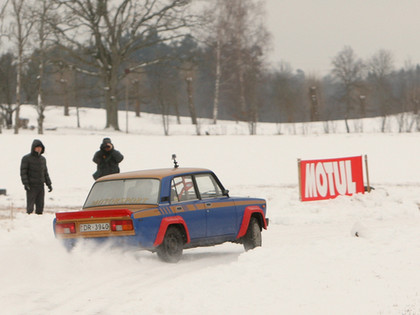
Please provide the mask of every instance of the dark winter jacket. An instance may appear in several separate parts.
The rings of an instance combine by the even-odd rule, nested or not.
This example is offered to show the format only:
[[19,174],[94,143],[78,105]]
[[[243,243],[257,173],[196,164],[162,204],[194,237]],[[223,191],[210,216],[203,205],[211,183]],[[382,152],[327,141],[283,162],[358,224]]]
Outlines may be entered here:
[[[37,139],[35,139],[32,144],[31,148],[31,152],[23,157],[21,161],[21,165],[20,170],[21,180],[24,186],[30,186],[28,187],[39,186],[43,186],[45,183],[49,188],[51,185],[51,181],[49,176],[45,157],[42,156],[45,150],[45,148],[41,141]],[[41,146],[43,151],[39,154],[35,151],[35,147]]]
[[99,150],[94,155],[93,160],[97,165],[97,171],[93,175],[95,180],[103,176],[120,172],[119,163],[124,159],[123,155],[118,151],[113,148],[107,152],[106,147],[108,144],[112,144],[110,138],[104,138]]

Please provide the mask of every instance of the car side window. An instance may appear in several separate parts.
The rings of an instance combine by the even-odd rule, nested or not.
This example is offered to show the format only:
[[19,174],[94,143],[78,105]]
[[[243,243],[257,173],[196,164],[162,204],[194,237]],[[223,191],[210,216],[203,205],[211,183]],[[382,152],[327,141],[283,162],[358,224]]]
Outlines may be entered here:
[[171,202],[185,201],[192,200],[198,200],[197,196],[193,182],[192,176],[178,176],[173,179],[171,185]]
[[196,181],[199,192],[202,199],[211,198],[218,198],[223,196],[222,190],[215,179],[214,178],[211,174],[200,174],[195,176]]

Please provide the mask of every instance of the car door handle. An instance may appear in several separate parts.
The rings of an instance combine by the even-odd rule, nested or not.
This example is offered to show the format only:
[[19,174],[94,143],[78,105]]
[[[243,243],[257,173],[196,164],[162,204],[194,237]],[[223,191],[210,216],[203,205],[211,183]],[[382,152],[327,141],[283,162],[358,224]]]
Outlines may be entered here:
[[211,207],[212,205],[212,203],[208,202],[206,203],[205,204],[206,207]]
[[177,206],[176,209],[178,211],[182,210],[182,206]]

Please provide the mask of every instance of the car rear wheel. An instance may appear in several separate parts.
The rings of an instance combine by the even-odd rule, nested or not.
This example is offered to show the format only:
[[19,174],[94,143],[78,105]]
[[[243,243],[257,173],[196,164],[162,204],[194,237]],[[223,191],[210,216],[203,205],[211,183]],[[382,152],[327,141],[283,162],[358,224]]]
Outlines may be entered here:
[[253,217],[251,217],[247,231],[243,238],[243,244],[246,251],[253,249],[256,247],[258,247],[262,246],[262,240],[261,229],[259,224],[257,218]]
[[175,263],[179,261],[182,255],[184,242],[182,233],[178,227],[174,226],[170,226],[167,230],[164,238],[162,244],[158,246],[157,251],[158,256],[161,260],[166,262]]

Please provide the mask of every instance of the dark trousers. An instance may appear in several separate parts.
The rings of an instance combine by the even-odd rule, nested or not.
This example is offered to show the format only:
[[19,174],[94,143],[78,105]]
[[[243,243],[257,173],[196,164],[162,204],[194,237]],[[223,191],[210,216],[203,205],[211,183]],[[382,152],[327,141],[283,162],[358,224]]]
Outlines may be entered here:
[[27,198],[27,213],[30,214],[32,213],[34,209],[34,204],[35,206],[35,213],[37,214],[41,214],[43,213],[44,205],[44,197],[45,195],[44,186],[32,186],[29,188],[31,189],[26,192]]

